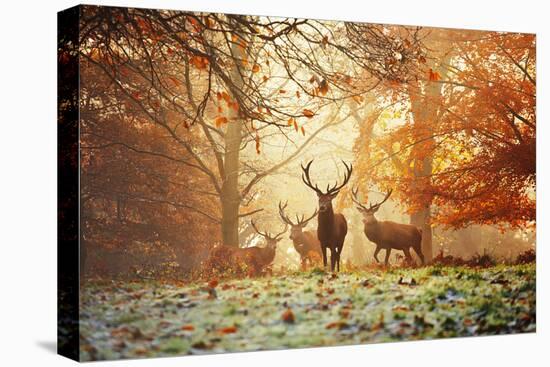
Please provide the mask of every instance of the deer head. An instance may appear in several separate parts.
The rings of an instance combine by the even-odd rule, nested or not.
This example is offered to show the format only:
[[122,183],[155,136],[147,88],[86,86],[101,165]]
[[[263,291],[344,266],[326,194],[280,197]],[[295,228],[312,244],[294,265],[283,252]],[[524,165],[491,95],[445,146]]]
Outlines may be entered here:
[[308,224],[308,222],[316,216],[318,212],[317,208],[312,215],[306,219],[304,214],[300,218],[297,213],[295,217],[297,222],[293,222],[284,212],[287,206],[287,201],[283,206],[282,202],[279,202],[279,214],[283,222],[287,225],[291,225],[291,233],[289,237],[293,241],[297,239],[301,236],[303,228]]
[[337,181],[334,186],[330,186],[330,184],[328,184],[325,192],[318,188],[318,186],[311,183],[310,174],[309,170],[313,161],[312,159],[304,168],[303,164],[301,167],[303,172],[302,177],[303,182],[317,193],[319,201],[319,213],[325,212],[332,209],[332,201],[338,194],[341,189],[346,185],[350,178],[353,168],[351,164],[349,165],[342,161],[346,169],[343,182],[339,185]]
[[376,222],[376,219],[374,215],[378,210],[383,203],[386,202],[392,193],[393,190],[391,189],[386,193],[384,198],[382,201],[375,204],[369,204],[369,208],[362,204],[358,197],[358,187],[352,188],[352,201],[357,205],[357,209],[362,213],[364,218],[364,222],[367,224]]
[[285,226],[284,229],[280,233],[273,235],[269,232],[268,231],[262,232],[258,229],[254,221],[251,221],[251,224],[256,233],[263,237],[266,241],[266,246],[264,247],[271,249],[275,249],[278,242],[282,239],[282,235],[287,231],[288,226],[285,222]]

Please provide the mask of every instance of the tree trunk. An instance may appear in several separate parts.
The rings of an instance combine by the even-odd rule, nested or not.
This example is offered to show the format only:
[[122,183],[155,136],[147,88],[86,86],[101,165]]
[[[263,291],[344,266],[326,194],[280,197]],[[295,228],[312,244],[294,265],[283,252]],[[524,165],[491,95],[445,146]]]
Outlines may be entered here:
[[422,229],[422,252],[425,258],[425,262],[430,262],[433,258],[433,250],[432,237],[433,237],[431,225],[431,215],[430,206],[428,205],[427,207],[411,215],[410,222],[413,225],[421,229]]
[[[221,224],[223,245],[239,247],[239,212],[241,201],[239,189],[240,155],[240,149],[242,141],[242,127],[243,123],[242,118],[239,113],[229,109],[229,119],[225,136],[224,165],[225,177],[222,177],[222,185],[220,198],[222,210],[222,222]],[[245,58],[244,52],[235,42],[232,46],[233,66],[232,65],[231,77],[234,85],[237,89],[242,90],[244,83],[240,67],[241,60]],[[235,99],[234,95],[231,96]]]
[[220,196],[222,209],[222,237],[224,245],[233,246],[239,246],[239,219],[240,197],[238,184],[239,170],[239,158],[240,146],[242,138],[241,132],[242,124],[240,120],[236,120],[229,123],[226,133],[225,150],[224,154],[225,170],[226,177],[224,179],[222,186],[222,191]]
[[[421,186],[428,185],[431,179],[433,164],[433,151],[435,143],[433,137],[420,144],[415,145],[413,149],[414,157],[419,152],[420,158],[414,159],[413,166],[413,172],[418,186],[417,195],[424,195],[424,205],[422,209],[411,215],[411,224],[412,224],[422,229],[422,251],[428,264],[433,258],[431,211],[432,197],[426,192],[428,188]],[[415,127],[419,132],[419,136],[424,138],[434,134],[433,126],[437,126],[439,115],[438,102],[441,95],[442,84],[434,81],[428,81],[423,92],[416,92],[421,90],[417,84],[416,89],[409,89],[413,118]],[[449,52],[441,61],[439,65],[432,65],[432,70],[440,76],[438,77],[445,80],[447,73],[447,69],[440,66],[447,64],[450,60],[451,56]]]

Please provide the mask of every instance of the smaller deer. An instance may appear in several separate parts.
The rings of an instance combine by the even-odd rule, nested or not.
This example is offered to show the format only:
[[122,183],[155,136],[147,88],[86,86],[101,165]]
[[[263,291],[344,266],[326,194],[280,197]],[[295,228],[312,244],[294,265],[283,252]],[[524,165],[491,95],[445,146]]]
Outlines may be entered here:
[[253,257],[252,266],[260,272],[265,269],[269,267],[273,261],[275,256],[277,244],[283,238],[281,237],[287,230],[288,226],[286,223],[283,230],[277,234],[273,235],[269,232],[262,232],[258,229],[253,221],[250,222],[252,226],[257,233],[265,239],[266,243],[264,247],[260,247],[254,246],[246,249],[253,253]]
[[302,269],[306,269],[307,266],[313,264],[313,257],[317,256],[321,259],[321,245],[319,240],[318,240],[316,231],[303,231],[304,227],[307,226],[308,222],[317,216],[318,210],[316,209],[312,215],[306,219],[303,214],[300,218],[296,213],[296,222],[294,223],[284,212],[287,206],[288,202],[283,205],[282,202],[279,202],[279,215],[284,223],[291,226],[291,232],[289,237],[293,242],[294,247],[300,256]]
[[210,270],[214,269],[221,270],[233,270],[239,274],[244,268],[249,276],[258,275],[266,271],[274,259],[278,242],[282,239],[282,235],[288,230],[286,224],[284,230],[277,234],[273,235],[268,232],[263,232],[259,231],[254,222],[250,221],[252,226],[256,232],[265,239],[266,243],[264,247],[254,246],[244,248],[222,245],[217,247],[212,250],[206,265]]
[[412,262],[410,251],[411,246],[424,264],[424,257],[421,250],[422,231],[416,227],[412,225],[396,223],[391,221],[377,221],[375,214],[383,203],[387,201],[392,192],[391,188],[386,194],[383,200],[376,204],[369,204],[368,208],[359,201],[358,196],[358,187],[352,190],[352,199],[363,216],[364,232],[368,239],[376,244],[374,255],[375,260],[379,262],[377,255],[381,249],[386,249],[385,262],[387,266],[392,248],[403,251],[408,262]]

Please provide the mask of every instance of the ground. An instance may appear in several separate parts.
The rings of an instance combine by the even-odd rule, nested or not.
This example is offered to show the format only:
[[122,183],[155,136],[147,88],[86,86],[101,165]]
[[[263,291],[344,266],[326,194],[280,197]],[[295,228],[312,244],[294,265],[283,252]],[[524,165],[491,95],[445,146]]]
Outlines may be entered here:
[[182,284],[151,281],[134,282],[90,281],[83,285],[81,296],[81,356],[83,360],[96,360],[291,348],[481,335],[534,332],[536,327],[535,264],[510,266],[500,265],[488,268],[445,267],[433,266],[414,269],[396,268],[376,268],[333,275],[316,270],[285,275],[277,275],[251,279],[219,280]]

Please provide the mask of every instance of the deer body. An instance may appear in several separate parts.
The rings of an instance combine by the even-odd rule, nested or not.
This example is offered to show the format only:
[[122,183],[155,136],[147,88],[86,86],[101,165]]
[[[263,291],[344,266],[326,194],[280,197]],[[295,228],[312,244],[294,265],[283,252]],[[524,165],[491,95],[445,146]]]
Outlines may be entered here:
[[327,262],[327,249],[329,249],[331,254],[331,269],[333,272],[336,264],[337,271],[339,271],[339,267],[340,257],[347,232],[347,223],[345,217],[341,214],[335,214],[331,205],[330,208],[319,213],[318,220],[318,228],[317,233],[321,246],[321,250],[325,267]]
[[283,204],[279,201],[279,213],[281,218],[284,223],[291,226],[291,232],[289,237],[293,242],[294,247],[300,256],[302,269],[305,269],[309,262],[310,266],[313,262],[313,255],[317,254],[321,257],[321,248],[320,243],[317,237],[317,233],[313,231],[305,231],[303,230],[310,220],[317,216],[318,211],[316,210],[307,220],[303,214],[300,219],[296,214],[296,220],[294,221],[284,213],[287,203]]
[[321,246],[315,231],[306,231],[301,233],[298,237],[291,238],[293,242],[293,246],[300,256],[302,269],[304,268],[309,264],[311,265],[313,262],[313,256],[311,255],[318,254],[321,258]]
[[343,187],[350,180],[353,167],[344,163],[346,170],[342,184],[337,183],[333,186],[327,185],[326,193],[319,189],[316,185],[312,184],[309,175],[309,170],[313,160],[306,165],[301,167],[303,172],[302,178],[303,182],[318,194],[319,206],[317,237],[320,242],[324,266],[327,267],[327,249],[329,249],[331,254],[331,271],[340,270],[340,258],[345,238],[347,234],[347,223],[345,218],[342,214],[334,213],[332,201]]
[[275,248],[253,246],[246,248],[240,248],[231,246],[221,245],[212,249],[208,262],[208,267],[211,269],[216,269],[221,271],[232,270],[239,273],[245,268],[248,274],[249,275],[258,275],[270,265],[274,259],[275,255]]
[[259,275],[269,267],[275,258],[277,243],[282,239],[281,236],[286,230],[287,226],[281,233],[274,235],[268,232],[260,232],[257,228],[253,221],[252,224],[253,228],[259,235],[265,239],[266,243],[264,247],[254,246],[243,248],[222,245],[217,247],[212,250],[209,260],[207,263],[210,269],[227,270],[232,269],[240,273],[244,267],[247,271],[248,275]]
[[374,254],[375,261],[379,262],[377,255],[382,248],[386,250],[385,264],[388,264],[389,257],[392,249],[403,251],[408,262],[412,260],[410,252],[410,247],[414,250],[424,263],[424,258],[421,249],[422,234],[420,230],[414,226],[410,225],[397,223],[390,221],[374,221],[376,222],[365,223],[364,232],[367,238],[377,245]]
[[402,250],[408,262],[413,261],[410,252],[410,248],[414,249],[424,265],[424,257],[421,250],[422,232],[416,227],[412,225],[398,223],[390,221],[378,221],[375,216],[376,212],[384,202],[388,199],[392,192],[392,189],[388,192],[382,202],[367,207],[361,203],[357,197],[358,189],[352,190],[352,198],[358,209],[363,214],[364,232],[367,238],[372,242],[376,244],[374,255],[375,260],[379,263],[378,254],[381,249],[386,249],[385,264],[388,265],[391,249]]

